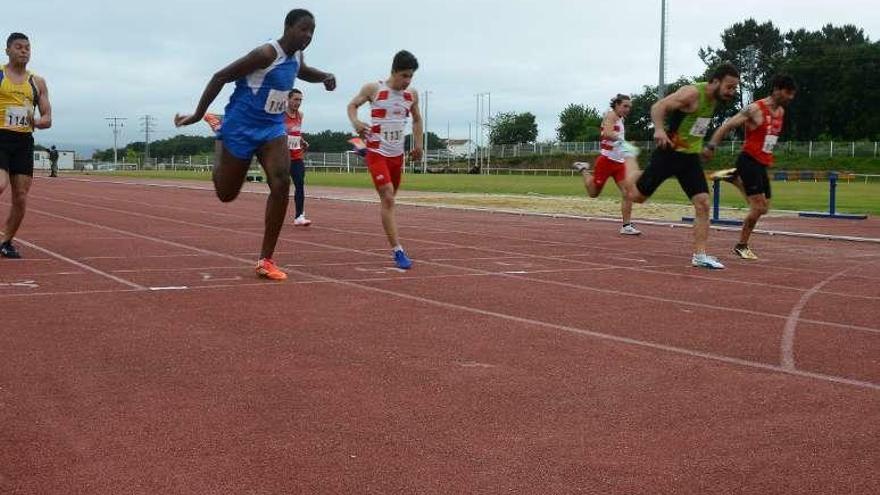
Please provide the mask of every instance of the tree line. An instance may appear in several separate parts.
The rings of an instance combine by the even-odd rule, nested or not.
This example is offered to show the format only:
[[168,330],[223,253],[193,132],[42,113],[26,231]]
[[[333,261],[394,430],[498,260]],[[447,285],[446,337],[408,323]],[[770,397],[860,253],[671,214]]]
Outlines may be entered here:
[[[667,86],[667,93],[699,80],[705,80],[714,66],[723,61],[733,62],[742,72],[740,93],[734,104],[722,109],[716,117],[716,124],[750,102],[768,95],[773,76],[784,72],[794,77],[799,87],[797,97],[787,111],[783,139],[800,141],[815,140],[880,140],[880,69],[880,42],[872,42],[863,30],[853,25],[836,26],[829,24],[816,31],[800,29],[783,33],[770,21],[760,23],[751,18],[733,25],[721,32],[721,46],[701,48],[697,54],[706,66],[705,73],[681,77]],[[602,116],[607,109],[572,102],[562,110],[556,130],[557,140],[565,142],[597,141]],[[538,135],[536,116],[530,112],[508,112],[494,115],[488,128],[490,142],[494,144],[511,144],[535,142]],[[655,85],[644,85],[639,93],[632,93],[632,111],[627,120],[627,138],[633,140],[651,140],[654,133],[649,109],[659,98],[659,88]],[[214,137],[178,136],[150,143],[150,156],[158,159],[214,153]],[[343,152],[351,149],[349,132],[326,130],[321,132],[304,134],[312,152]],[[145,153],[145,142],[134,142],[120,150],[121,156],[136,159]],[[428,149],[444,148],[444,143],[436,134],[428,132]],[[113,159],[113,149],[95,152],[94,159],[107,161]]]
[[[171,138],[151,142],[149,153],[151,159],[169,160],[173,157],[204,155],[214,153],[215,137],[178,135]],[[309,144],[308,152],[344,152],[352,149],[352,145],[348,141],[353,136],[349,132],[325,130],[317,133],[304,133],[304,138]],[[130,143],[116,151],[120,160],[125,157],[126,161],[135,162],[143,159],[146,149],[146,145],[144,141]],[[95,161],[113,161],[114,151],[111,147],[107,149],[96,151],[92,156]],[[444,147],[443,141],[434,132],[428,132],[428,149],[436,149]],[[407,147],[411,139],[411,134],[405,137]]]
[[[752,101],[768,96],[774,75],[784,73],[792,75],[799,85],[798,95],[787,111],[783,139],[800,141],[817,140],[880,140],[880,79],[880,42],[872,42],[862,29],[852,25],[836,26],[829,24],[816,31],[800,29],[783,33],[769,21],[762,23],[749,19],[725,29],[721,35],[721,46],[700,48],[698,55],[707,68],[703,74],[682,77],[667,86],[667,94],[687,84],[706,79],[713,67],[724,61],[730,61],[741,70],[741,89],[735,103],[721,110],[716,118],[716,124]],[[556,136],[562,142],[595,141],[598,137],[601,117],[609,108],[597,109],[584,104],[571,103],[560,113]],[[639,93],[632,94],[632,111],[627,120],[627,138],[634,140],[652,140],[653,124],[650,117],[650,108],[658,99],[658,85],[645,85]],[[521,131],[519,137],[525,137],[527,132]]]

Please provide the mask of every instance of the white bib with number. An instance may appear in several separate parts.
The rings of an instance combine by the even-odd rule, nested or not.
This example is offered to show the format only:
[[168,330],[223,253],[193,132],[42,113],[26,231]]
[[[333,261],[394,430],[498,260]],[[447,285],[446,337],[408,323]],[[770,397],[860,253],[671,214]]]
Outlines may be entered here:
[[14,106],[6,107],[5,118],[3,124],[5,128],[11,128],[30,127],[29,114],[27,107]]
[[382,140],[390,144],[398,144],[403,142],[404,134],[405,122],[395,123],[384,123],[381,127],[381,132]]
[[287,109],[288,103],[288,92],[270,89],[264,109],[267,114],[281,114]]
[[301,149],[302,136],[288,136],[288,146],[290,150],[297,150]]
[[697,118],[691,128],[690,133],[691,136],[703,137],[707,134],[708,128],[711,122],[711,118]]
[[771,135],[767,134],[765,138],[762,150],[765,153],[772,154],[774,148],[778,141],[778,135]]

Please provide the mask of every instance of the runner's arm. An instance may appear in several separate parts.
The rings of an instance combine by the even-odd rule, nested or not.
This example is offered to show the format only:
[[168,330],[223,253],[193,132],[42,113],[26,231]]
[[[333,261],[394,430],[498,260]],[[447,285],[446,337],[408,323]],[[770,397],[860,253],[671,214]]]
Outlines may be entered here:
[[615,117],[616,115],[613,110],[606,113],[603,119],[601,127],[601,136],[610,140],[615,141],[619,138],[619,133],[614,130],[614,128],[616,121]]
[[356,133],[366,139],[366,134],[370,127],[369,125],[359,120],[358,115],[358,108],[371,100],[378,90],[378,85],[375,83],[368,83],[363,86],[359,92],[350,102],[347,107],[347,112],[349,120]]
[[654,104],[651,108],[651,117],[655,128],[654,137],[655,141],[658,147],[672,147],[673,144],[666,133],[664,126],[666,116],[673,111],[686,109],[694,105],[699,100],[699,92],[695,86],[688,85],[681,88],[676,92],[665,97]]
[[267,44],[257,48],[215,73],[209,81],[201,97],[195,112],[189,115],[176,115],[174,121],[176,126],[184,126],[200,121],[204,116],[208,108],[225,85],[256,71],[268,67],[275,59],[277,55],[272,45]]
[[37,108],[39,109],[40,116],[38,119],[34,119],[33,127],[37,129],[47,129],[51,127],[52,123],[52,111],[46,83],[43,77],[35,76],[34,81],[39,92],[39,96],[37,104]]
[[312,67],[305,64],[304,59],[301,59],[301,66],[297,77],[304,81],[312,83],[323,83],[327,91],[333,91],[336,87],[336,82],[335,75]]
[[423,122],[419,106],[419,100],[417,90],[411,89],[413,100],[411,108],[413,137],[413,147],[411,155],[414,160],[420,160],[424,152],[423,147],[424,132],[423,131]]
[[724,138],[733,130],[749,122],[755,120],[756,113],[760,112],[759,108],[753,103],[743,109],[734,116],[725,121],[713,134],[706,147],[713,148],[717,147]]

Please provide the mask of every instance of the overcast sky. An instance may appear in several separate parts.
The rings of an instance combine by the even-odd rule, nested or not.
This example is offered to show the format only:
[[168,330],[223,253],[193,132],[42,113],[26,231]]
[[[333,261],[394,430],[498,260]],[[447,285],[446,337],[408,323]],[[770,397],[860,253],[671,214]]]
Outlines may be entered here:
[[[387,76],[393,54],[400,49],[412,50],[422,64],[413,83],[420,92],[430,91],[428,128],[445,138],[449,123],[452,138],[467,138],[469,122],[476,120],[475,93],[491,92],[492,112],[529,111],[537,115],[540,139],[554,139],[559,112],[570,103],[585,103],[604,110],[612,94],[639,92],[643,85],[658,83],[660,0],[589,1],[585,0],[444,0],[386,1],[306,0],[302,1],[254,0],[249,2],[226,0],[30,0],[4,3],[0,23],[3,39],[12,31],[22,31],[32,39],[31,69],[46,78],[54,111],[54,128],[37,133],[37,143],[86,150],[113,146],[112,134],[103,118],[113,115],[128,118],[121,143],[143,140],[138,118],[148,114],[157,118],[157,140],[180,133],[209,135],[204,124],[176,130],[171,123],[174,112],[191,112],[212,73],[267,40],[281,36],[285,14],[292,8],[304,7],[315,13],[317,30],[304,56],[308,64],[336,74],[339,85],[333,94],[319,86],[297,81],[305,93],[305,132],[349,129],[344,107],[364,82]],[[876,0],[809,0],[769,2],[762,0],[669,0],[668,79],[702,72],[703,66],[696,53],[700,47],[719,46],[721,30],[752,16],[760,22],[770,20],[783,31],[800,28],[817,29],[827,23],[858,25],[873,40],[880,38],[880,21]],[[211,107],[220,113],[231,92],[230,84]]]

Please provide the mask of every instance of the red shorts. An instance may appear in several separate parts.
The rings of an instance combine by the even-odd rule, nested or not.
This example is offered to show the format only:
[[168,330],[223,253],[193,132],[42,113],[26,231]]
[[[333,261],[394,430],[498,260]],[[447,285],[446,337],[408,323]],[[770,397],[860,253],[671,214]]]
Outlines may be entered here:
[[596,161],[593,173],[594,184],[598,187],[603,187],[609,177],[613,177],[617,183],[621,183],[626,177],[626,168],[624,163],[614,161],[603,155],[600,155]]
[[389,183],[393,184],[394,189],[397,190],[401,181],[401,174],[403,162],[403,155],[392,157],[387,157],[376,152],[368,151],[366,158],[366,163],[373,180],[374,184],[377,189],[382,186]]

